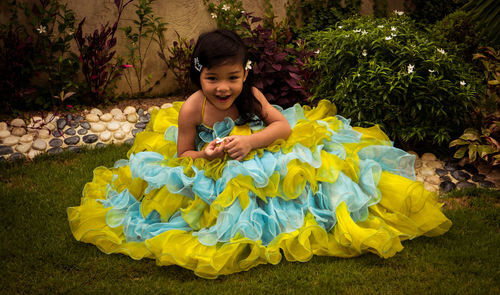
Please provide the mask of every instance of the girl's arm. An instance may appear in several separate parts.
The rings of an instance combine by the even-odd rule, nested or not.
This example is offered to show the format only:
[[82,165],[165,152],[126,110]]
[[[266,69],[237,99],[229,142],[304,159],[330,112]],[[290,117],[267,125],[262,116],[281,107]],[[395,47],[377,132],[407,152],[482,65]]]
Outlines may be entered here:
[[203,97],[197,92],[185,101],[179,112],[178,126],[177,153],[178,157],[190,157],[194,159],[202,157],[206,158],[210,160],[215,158],[224,156],[224,143],[219,145],[214,141],[208,144],[208,146],[202,151],[196,151],[195,144],[196,130],[196,126],[201,123],[196,118],[201,118],[201,106],[200,97]]
[[248,136],[230,136],[226,138],[225,144],[225,148],[230,157],[236,160],[242,160],[251,150],[268,146],[276,140],[279,139],[285,139],[291,134],[291,128],[285,117],[278,110],[271,106],[263,94],[258,89],[253,88],[253,94],[260,102],[262,106],[262,113],[264,121],[267,125],[263,130]]

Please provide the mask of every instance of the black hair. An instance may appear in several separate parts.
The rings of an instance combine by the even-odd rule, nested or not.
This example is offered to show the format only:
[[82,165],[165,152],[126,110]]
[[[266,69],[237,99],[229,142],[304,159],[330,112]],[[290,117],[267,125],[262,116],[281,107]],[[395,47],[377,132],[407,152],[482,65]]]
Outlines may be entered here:
[[[241,38],[235,32],[225,29],[220,29],[201,34],[196,42],[191,59],[190,72],[191,81],[201,89],[200,76],[202,68],[200,66],[208,69],[214,66],[221,65],[229,62],[234,63],[241,63],[244,69],[249,59],[247,49]],[[256,120],[255,115],[262,120],[262,106],[259,100],[255,98],[252,91],[253,79],[251,71],[248,71],[247,77],[243,84],[243,88],[241,94],[236,98],[235,103],[240,116],[244,122],[247,122]]]

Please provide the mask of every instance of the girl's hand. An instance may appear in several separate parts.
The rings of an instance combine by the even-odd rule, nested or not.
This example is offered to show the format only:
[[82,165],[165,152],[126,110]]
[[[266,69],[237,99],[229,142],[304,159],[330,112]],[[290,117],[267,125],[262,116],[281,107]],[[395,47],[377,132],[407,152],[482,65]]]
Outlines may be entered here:
[[203,151],[204,153],[204,157],[208,159],[208,160],[212,160],[216,158],[224,158],[225,154],[225,141],[220,142],[217,138],[208,144]]
[[233,135],[234,136],[229,136],[225,138],[225,149],[228,154],[232,158],[239,161],[246,157],[246,156],[253,148],[249,136]]

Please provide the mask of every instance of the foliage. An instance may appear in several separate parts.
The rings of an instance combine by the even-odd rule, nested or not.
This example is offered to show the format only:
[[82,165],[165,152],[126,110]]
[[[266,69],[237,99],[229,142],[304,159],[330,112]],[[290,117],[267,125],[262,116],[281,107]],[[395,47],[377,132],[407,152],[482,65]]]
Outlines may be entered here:
[[500,21],[497,19],[500,14],[500,3],[496,0],[470,0],[464,5],[463,9],[468,13],[472,20],[477,26],[480,31],[480,34],[485,37],[488,41],[487,43],[494,46],[500,46]]
[[237,31],[242,22],[245,21],[244,12],[245,12],[241,0],[218,0],[217,3],[213,0],[203,0],[204,4],[211,16],[216,22],[218,28],[222,28]]
[[373,15],[376,17],[387,17],[388,15],[388,0],[374,0],[373,3],[373,11],[374,11]]
[[459,138],[450,142],[449,147],[459,147],[453,156],[456,158],[462,158],[467,155],[472,162],[481,159],[493,165],[500,165],[500,101],[499,97],[500,93],[500,52],[490,47],[481,47],[479,53],[473,55],[475,60],[480,60],[484,70],[484,75],[487,86],[486,100],[475,112],[479,124],[479,128],[467,128]]
[[[244,13],[246,20],[241,24],[242,30],[249,33],[244,35],[243,40],[249,49],[250,58],[253,62],[252,67],[255,80],[255,86],[262,91],[268,100],[273,103],[286,107],[290,106],[296,103],[306,103],[306,98],[308,94],[305,81],[309,81],[312,75],[311,71],[304,68],[304,64],[314,53],[306,49],[304,42],[299,40],[295,42],[292,39],[292,33],[289,26],[286,22],[274,24],[272,27],[264,26],[261,18],[255,17],[250,13]],[[272,19],[266,23],[274,23]]]
[[80,54],[80,60],[82,64],[82,70],[85,80],[87,89],[86,90],[93,103],[99,103],[105,101],[111,94],[113,88],[116,87],[115,83],[120,76],[124,66],[119,62],[113,62],[116,51],[112,49],[116,46],[116,39],[115,34],[118,27],[118,23],[125,7],[134,0],[113,0],[118,12],[117,18],[113,26],[110,27],[108,23],[105,25],[101,25],[101,29],[95,29],[93,33],[83,36],[83,27],[85,18],[79,23],[75,38]]
[[467,128],[459,138],[452,141],[449,145],[451,147],[458,147],[458,150],[455,152],[454,157],[460,159],[467,155],[470,161],[475,161],[480,158],[493,165],[500,165],[500,115],[496,118],[490,118],[494,120],[487,120],[488,128],[483,128],[479,131],[473,128]]
[[[155,17],[151,5],[156,0],[140,0],[138,4],[134,5],[137,8],[135,12],[137,18],[133,20],[134,28],[130,25],[122,28],[128,41],[126,47],[128,49],[127,64],[132,65],[132,69],[124,73],[124,76],[130,88],[131,93],[137,92],[141,96],[152,90],[153,86],[146,90],[145,89],[146,86],[151,84],[152,74],[145,76],[145,62],[149,52],[150,47],[155,38],[155,34],[160,34],[163,36],[167,23],[163,22],[161,17]],[[132,85],[132,72],[134,73],[137,87],[137,91],[134,91]],[[155,85],[159,83],[158,80]]]
[[195,39],[186,40],[188,39],[183,38],[176,32],[177,36],[177,40],[173,42],[172,46],[167,48],[167,50],[170,54],[168,58],[165,52],[165,40],[162,33],[160,36],[159,41],[160,50],[158,53],[159,56],[166,65],[173,73],[181,93],[184,98],[188,96],[190,89],[190,80],[189,73],[191,58],[194,48]]
[[405,148],[421,143],[444,144],[457,135],[469,119],[471,107],[475,102],[480,81],[469,65],[461,63],[454,54],[437,47],[429,40],[426,33],[418,30],[410,19],[405,15],[386,19],[375,19],[367,17],[353,18],[340,22],[338,28],[315,33],[311,39],[311,45],[320,49],[320,54],[308,65],[319,72],[312,89],[313,99],[330,99],[337,105],[340,114],[353,119],[355,125],[369,125],[378,124],[394,139]]
[[[54,107],[62,102],[52,99],[62,91],[74,91],[78,90],[78,84],[74,81],[79,68],[78,58],[70,49],[70,44],[75,25],[74,12],[55,0],[40,0],[28,6],[28,3],[14,1],[9,2],[10,17],[8,23],[0,26],[2,61],[2,89],[7,98],[5,102],[7,110],[11,107],[17,108],[34,107],[48,108],[50,106]],[[18,16],[19,12],[23,13],[20,22]]]
[[[8,25],[2,25],[0,28],[0,88],[3,98],[0,102],[1,111],[7,113],[11,112],[14,109],[20,108],[25,101],[26,96],[34,92],[34,89],[31,87],[30,80],[34,73],[34,66],[33,62],[35,54],[33,41],[33,37],[26,34],[23,27],[18,24],[16,18],[12,18]],[[16,16],[15,12],[16,8],[14,5],[14,12],[10,16]]]
[[296,1],[288,2],[287,9],[287,17],[290,21],[294,32],[296,32],[299,36],[304,37],[313,32],[323,30],[335,26],[336,23],[344,19],[357,15],[361,7],[361,1],[359,0],[342,1],[338,0],[334,1],[328,0],[305,0],[298,3]]
[[467,13],[460,10],[448,15],[428,28],[434,42],[448,51],[452,51],[469,63],[472,59],[472,55],[477,51],[478,46],[481,42],[481,38],[477,32],[477,26],[471,20]]
[[454,12],[464,5],[468,0],[405,0],[405,10],[410,12],[408,14],[417,24],[424,25],[433,24],[441,20],[446,16]]

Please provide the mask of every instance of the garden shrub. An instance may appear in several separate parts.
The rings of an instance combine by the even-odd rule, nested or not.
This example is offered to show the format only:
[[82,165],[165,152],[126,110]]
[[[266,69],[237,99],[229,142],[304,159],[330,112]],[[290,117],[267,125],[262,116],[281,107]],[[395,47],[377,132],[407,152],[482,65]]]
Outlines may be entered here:
[[477,72],[473,71],[470,65],[464,64],[451,52],[447,52],[430,41],[427,33],[418,30],[409,17],[403,15],[384,19],[377,19],[366,17],[348,19],[339,23],[337,28],[315,33],[310,37],[310,45],[319,48],[319,54],[308,66],[319,72],[311,90],[313,94],[312,99],[329,99],[337,105],[340,114],[353,120],[354,125],[368,126],[378,124],[399,144],[406,148],[422,143],[446,144],[462,130],[469,118],[469,112],[476,99],[480,83]]
[[[313,32],[323,30],[332,27],[341,20],[357,15],[361,7],[361,0],[342,1],[338,0],[334,1],[328,0],[305,0],[303,1],[293,2],[288,2],[287,9],[287,16],[295,33],[299,36],[304,37]],[[374,2],[379,4],[380,0]]]
[[[124,77],[129,87],[131,94],[142,96],[151,91],[155,86],[159,84],[161,78],[153,83],[152,78],[152,73],[146,74],[145,69],[145,63],[150,51],[151,46],[154,40],[159,43],[158,39],[162,37],[167,29],[167,23],[160,17],[155,17],[152,7],[152,3],[156,0],[141,0],[134,4],[135,8],[136,18],[132,20],[134,26],[129,25],[125,27],[120,28],[125,34],[127,40],[126,47],[128,51],[126,63],[132,66],[129,70],[124,72]],[[136,83],[134,88],[132,80]],[[162,78],[166,76],[164,74]]]
[[93,33],[83,35],[83,26],[85,22],[85,18],[80,22],[74,37],[80,54],[80,61],[82,65],[82,70],[85,80],[85,98],[92,100],[90,101],[84,101],[84,103],[90,103],[97,104],[106,102],[114,95],[113,91],[116,87],[116,83],[121,76],[124,68],[128,67],[128,65],[123,65],[120,59],[115,59],[116,50],[114,49],[118,39],[115,36],[121,16],[125,7],[134,0],[115,0],[114,3],[117,9],[117,18],[112,26],[107,25],[102,25],[99,29],[95,29]]
[[467,3],[467,0],[405,0],[406,11],[411,11],[407,14],[418,24],[424,25],[433,24],[441,20],[446,16],[454,12]]
[[312,72],[303,66],[309,57],[313,55],[312,51],[305,49],[305,42],[293,38],[293,33],[287,19],[280,23],[274,22],[275,18],[270,0],[264,0],[264,8],[265,12],[263,18],[253,16],[252,12],[245,11],[240,0],[219,0],[217,5],[213,0],[205,0],[204,2],[212,16],[217,22],[218,28],[230,29],[239,34],[248,48],[252,69],[252,76],[256,87],[263,92],[269,102],[288,108],[296,103],[308,103],[307,82],[311,80]]
[[480,47],[478,53],[474,54],[474,60],[480,61],[482,70],[484,73],[484,80],[487,85],[486,94],[481,102],[473,109],[474,120],[469,124],[470,128],[465,129],[464,133],[457,139],[450,142],[449,146],[458,148],[453,156],[456,158],[462,158],[466,156],[471,161],[476,161],[483,160],[492,165],[500,165],[500,50],[496,50],[491,47]]
[[[263,92],[269,102],[285,107],[289,107],[297,103],[307,103],[307,88],[304,83],[309,80],[312,74],[310,70],[304,68],[304,64],[313,53],[304,47],[304,43],[299,40],[292,41],[292,33],[287,23],[275,24],[271,27],[262,25],[260,18],[253,17],[250,13],[245,13],[247,20],[241,24],[243,30],[247,30],[248,34],[244,34],[243,41],[247,45],[252,65],[254,79],[256,87]],[[252,27],[251,23],[258,23],[258,25]],[[273,21],[268,19],[268,23]]]
[[499,19],[500,11],[500,4],[498,0],[469,0],[462,8],[468,14],[479,30],[480,35],[486,39],[486,45],[496,47],[500,46],[500,23]]
[[63,102],[57,99],[61,93],[76,91],[79,85],[75,80],[79,67],[78,57],[70,50],[70,45],[75,29],[75,17],[73,11],[56,0],[43,0],[26,2],[13,0],[7,4],[9,9],[9,18],[7,23],[0,24],[0,45],[1,59],[0,63],[1,89],[5,99],[3,108],[7,111],[16,111],[28,108],[46,108],[58,106]]
[[431,35],[431,39],[438,45],[448,51],[453,51],[457,56],[462,57],[465,61],[470,62],[472,59],[472,55],[476,52],[478,47],[481,42],[481,38],[478,33],[477,29],[477,25],[474,24],[466,12],[459,10],[449,15],[429,28],[429,31]]
[[[176,32],[177,40],[172,42],[172,46],[167,46],[163,33],[158,34],[158,43],[160,50],[158,51],[158,55],[165,64],[168,69],[173,73],[179,89],[179,91],[183,98],[187,98],[192,91],[192,84],[189,77],[189,73],[191,58],[194,48],[195,43],[194,39],[187,40],[187,39],[180,36],[178,32]],[[171,54],[167,57],[166,52]]]

